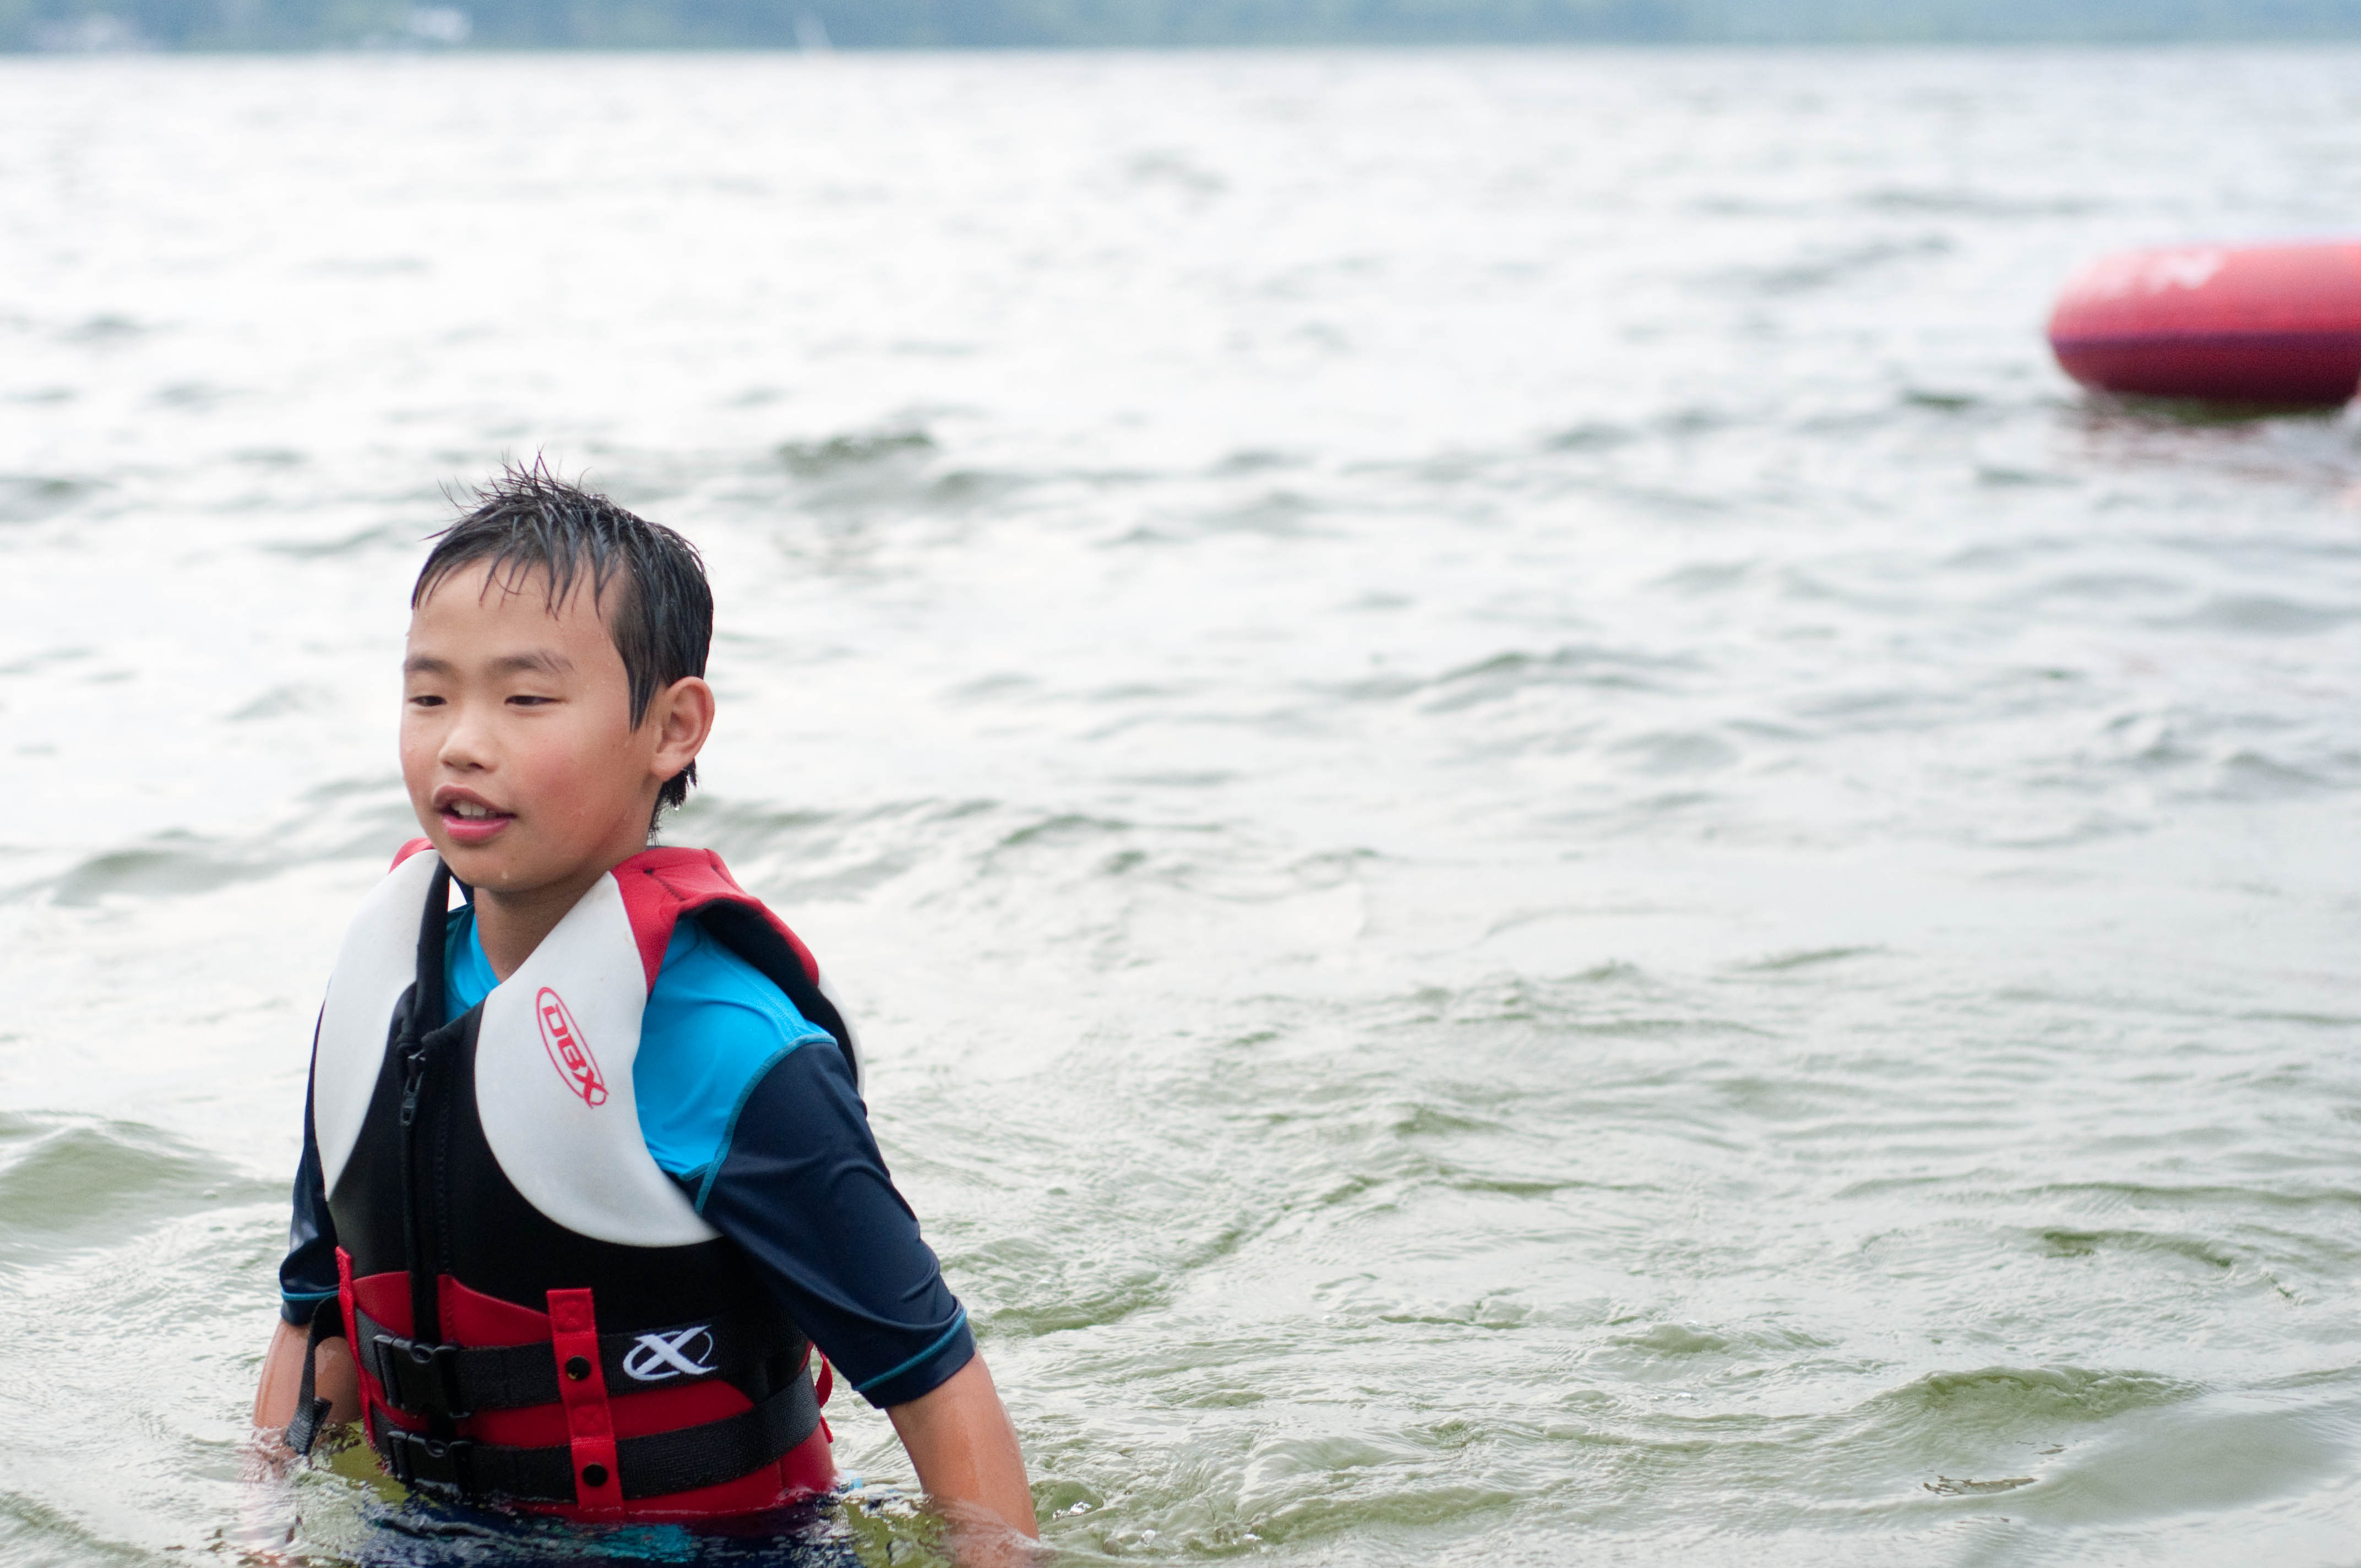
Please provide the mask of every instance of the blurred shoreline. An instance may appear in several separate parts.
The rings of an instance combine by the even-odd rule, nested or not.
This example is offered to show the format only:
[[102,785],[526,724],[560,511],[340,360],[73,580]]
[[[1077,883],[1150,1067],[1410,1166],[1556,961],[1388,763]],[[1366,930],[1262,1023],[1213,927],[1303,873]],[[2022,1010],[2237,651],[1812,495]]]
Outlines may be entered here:
[[1237,0],[1211,4],[1160,0],[820,0],[800,5],[755,0],[473,0],[464,4],[369,0],[302,5],[291,0],[0,0],[0,52],[295,52],[352,49],[682,49],[919,50],[1534,47],[1578,45],[1704,46],[1946,46],[2303,43],[2361,39],[2361,0],[2290,0],[2264,8],[2213,0],[1938,0],[1902,7],[1864,0],[1396,0],[1370,5],[1332,0]]

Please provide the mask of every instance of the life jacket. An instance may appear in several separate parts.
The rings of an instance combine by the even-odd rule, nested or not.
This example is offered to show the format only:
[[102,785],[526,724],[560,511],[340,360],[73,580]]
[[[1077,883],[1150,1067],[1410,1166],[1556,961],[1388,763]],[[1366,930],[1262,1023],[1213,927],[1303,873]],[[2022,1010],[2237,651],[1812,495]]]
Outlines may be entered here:
[[320,1339],[344,1329],[358,1367],[364,1432],[391,1476],[433,1493],[595,1520],[721,1516],[760,1511],[832,1486],[835,1475],[807,1339],[644,1146],[631,1077],[644,1007],[677,921],[686,915],[772,981],[860,1068],[857,1046],[806,947],[707,850],[656,848],[631,857],[594,885],[509,978],[458,1019],[442,1018],[450,874],[423,839],[407,846],[351,924],[328,989],[314,1047],[311,1117],[337,1246],[342,1323],[316,1315],[291,1445],[307,1451],[327,1407],[314,1398],[313,1362]]

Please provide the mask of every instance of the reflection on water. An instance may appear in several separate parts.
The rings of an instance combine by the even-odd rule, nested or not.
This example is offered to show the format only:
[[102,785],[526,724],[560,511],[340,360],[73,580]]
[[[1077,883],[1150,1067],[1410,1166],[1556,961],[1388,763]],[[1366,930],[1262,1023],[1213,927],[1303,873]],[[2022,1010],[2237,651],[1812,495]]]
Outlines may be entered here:
[[698,540],[716,572],[723,725],[676,839],[713,843],[814,942],[860,1013],[881,1140],[976,1320],[1027,1447],[1048,1537],[1079,1560],[1236,1555],[1308,1563],[2347,1562],[2361,1417],[2356,788],[2361,775],[2361,444],[2348,420],[2086,401],[2048,366],[2037,332],[2055,282],[2092,252],[2150,240],[2328,229],[2361,208],[2361,127],[2349,55],[1656,53],[0,61],[0,761],[15,799],[0,904],[0,1556],[83,1566],[209,1552],[335,1562],[923,1560],[932,1551],[884,1420],[831,1408],[861,1497],[746,1539],[500,1525],[390,1497],[353,1453],[277,1490],[238,1479],[318,990],[342,920],[407,828],[390,740],[405,586],[453,485],[536,450]]

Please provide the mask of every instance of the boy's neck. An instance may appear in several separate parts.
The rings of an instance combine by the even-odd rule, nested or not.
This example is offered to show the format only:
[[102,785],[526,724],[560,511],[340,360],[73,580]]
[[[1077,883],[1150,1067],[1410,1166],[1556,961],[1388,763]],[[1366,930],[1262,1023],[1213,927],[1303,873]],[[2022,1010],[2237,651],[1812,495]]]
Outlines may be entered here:
[[592,887],[629,855],[622,855],[573,876],[521,892],[504,892],[481,886],[473,888],[476,932],[496,981],[505,982]]

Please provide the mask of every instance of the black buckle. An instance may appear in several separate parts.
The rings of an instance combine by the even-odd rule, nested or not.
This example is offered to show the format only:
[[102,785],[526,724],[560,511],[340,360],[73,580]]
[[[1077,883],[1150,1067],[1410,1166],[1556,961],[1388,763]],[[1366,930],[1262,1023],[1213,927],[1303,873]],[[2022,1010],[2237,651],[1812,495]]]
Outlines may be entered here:
[[473,1461],[474,1441],[464,1437],[440,1441],[420,1433],[387,1427],[379,1452],[389,1473],[404,1486],[446,1487],[464,1496],[476,1492]]
[[454,1420],[466,1420],[473,1413],[462,1397],[457,1357],[463,1346],[447,1343],[431,1343],[380,1333],[372,1337],[369,1369],[379,1383],[389,1405],[408,1414],[440,1415]]

